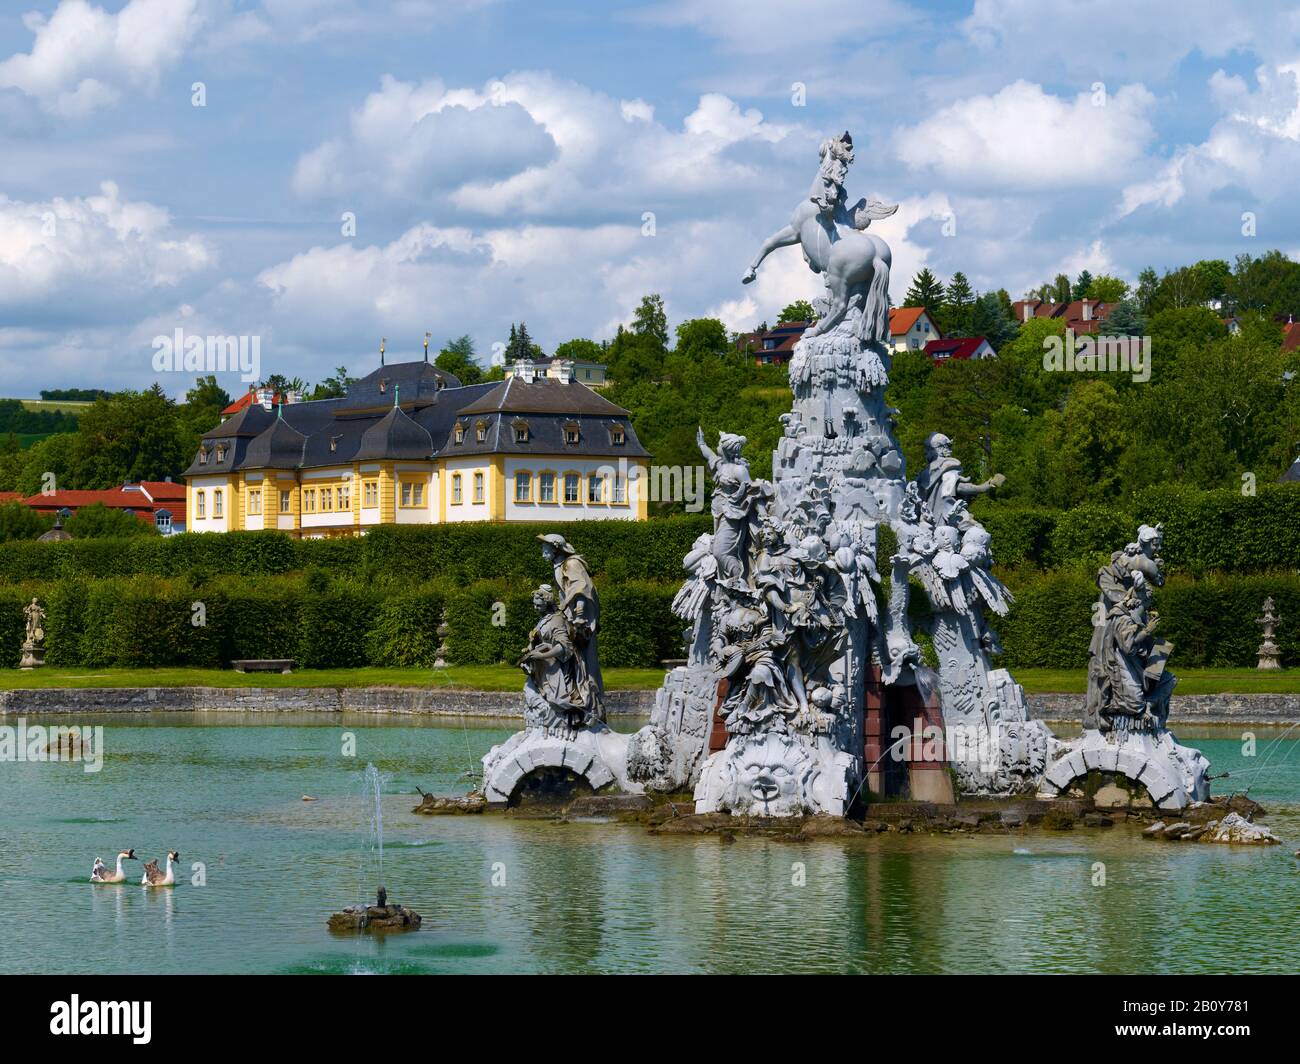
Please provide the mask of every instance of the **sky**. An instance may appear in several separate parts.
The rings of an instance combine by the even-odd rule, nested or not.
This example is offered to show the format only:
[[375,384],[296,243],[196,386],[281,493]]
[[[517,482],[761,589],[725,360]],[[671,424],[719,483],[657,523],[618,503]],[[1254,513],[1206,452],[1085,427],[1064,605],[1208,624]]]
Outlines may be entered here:
[[[0,6],[0,396],[35,398],[42,388],[142,388],[156,380],[179,399],[196,374],[158,366],[158,336],[256,337],[261,371],[317,381],[345,365],[354,375],[376,367],[381,336],[391,361],[418,358],[426,331],[433,349],[468,333],[486,365],[521,319],[546,351],[573,337],[608,339],[649,291],[663,295],[670,322],[715,315],[736,331],[774,320],[789,301],[821,294],[794,247],[773,253],[750,286],[739,281],[764,238],[786,223],[816,174],[820,141],[847,128],[857,147],[847,191],[902,205],[895,216],[871,225],[892,246],[894,302],[923,265],[945,278],[962,269],[978,291],[1005,287],[1015,299],[1061,272],[1122,275],[1277,248],[1300,256],[1300,10],[1294,3],[1112,0],[590,0],[8,0]],[[247,389],[238,371],[218,375],[232,395]]]

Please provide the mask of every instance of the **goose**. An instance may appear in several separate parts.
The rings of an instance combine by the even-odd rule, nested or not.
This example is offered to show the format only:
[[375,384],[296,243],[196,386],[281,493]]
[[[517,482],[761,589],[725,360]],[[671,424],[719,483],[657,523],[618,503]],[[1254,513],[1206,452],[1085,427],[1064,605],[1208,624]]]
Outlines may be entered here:
[[101,859],[96,857],[90,878],[91,883],[125,883],[126,877],[122,867],[123,860],[137,860],[133,848],[118,853],[115,871],[110,871]]
[[167,856],[166,873],[161,872],[156,861],[147,862],[144,867],[144,875],[141,881],[142,886],[155,887],[167,887],[174,886],[176,881],[174,863],[179,860],[179,853],[175,851],[170,851]]

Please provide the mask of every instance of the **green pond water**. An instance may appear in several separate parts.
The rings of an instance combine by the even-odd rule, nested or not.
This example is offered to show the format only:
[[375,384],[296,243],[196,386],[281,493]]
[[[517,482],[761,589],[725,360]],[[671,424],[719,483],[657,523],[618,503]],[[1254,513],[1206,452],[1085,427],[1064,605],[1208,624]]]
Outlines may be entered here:
[[[0,763],[0,903],[8,926],[0,941],[0,972],[129,973],[858,972],[1292,972],[1300,968],[1300,860],[1300,731],[1256,728],[1258,754],[1243,758],[1241,728],[1179,732],[1234,777],[1215,786],[1249,791],[1270,810],[1266,822],[1286,841],[1282,847],[1256,848],[1151,843],[1129,828],[988,836],[888,836],[789,843],[741,837],[727,846],[714,837],[649,836],[639,827],[597,822],[560,824],[485,816],[427,818],[411,814],[416,789],[463,794],[466,770],[513,729],[494,722],[331,719],[287,715],[141,716],[114,714],[75,722],[105,725],[103,771],[87,775],[77,763]],[[421,931],[381,938],[332,936],[324,926],[329,913],[370,895],[381,875],[391,898],[424,914]],[[130,848],[148,860],[178,849],[185,878],[174,890],[139,887],[141,865],[128,862],[129,884],[97,887],[87,882],[93,859]],[[368,842],[369,820],[360,780],[367,761],[385,773],[383,873]],[[196,860],[206,869],[206,886],[189,882]],[[355,757],[342,756],[347,733],[355,735]]]

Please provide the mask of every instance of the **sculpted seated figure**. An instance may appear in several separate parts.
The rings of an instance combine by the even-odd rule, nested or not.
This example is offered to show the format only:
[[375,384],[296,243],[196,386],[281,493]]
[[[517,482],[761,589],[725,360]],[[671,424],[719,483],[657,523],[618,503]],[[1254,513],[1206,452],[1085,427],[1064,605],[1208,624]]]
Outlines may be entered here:
[[530,633],[528,645],[518,664],[527,677],[524,689],[526,725],[560,738],[572,739],[579,729],[597,724],[603,719],[598,689],[585,669],[569,621],[559,609],[553,590],[549,585],[542,585],[534,593],[532,601],[540,619]]

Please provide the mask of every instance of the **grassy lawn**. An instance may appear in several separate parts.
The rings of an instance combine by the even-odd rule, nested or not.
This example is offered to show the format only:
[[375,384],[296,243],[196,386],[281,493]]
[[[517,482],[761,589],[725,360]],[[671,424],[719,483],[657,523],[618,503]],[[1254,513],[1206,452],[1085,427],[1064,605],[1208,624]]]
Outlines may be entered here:
[[[522,689],[523,673],[510,665],[456,666],[439,670],[366,667],[349,669],[299,670],[287,675],[276,673],[240,673],[227,669],[172,668],[152,669],[109,668],[95,670],[43,668],[26,672],[15,669],[0,670],[0,689],[208,686],[213,687],[351,687],[382,686],[442,687],[478,690],[509,691]],[[607,689],[613,690],[658,688],[663,676],[662,669],[605,669],[604,676]]]
[[[443,687],[475,690],[512,691],[522,687],[522,673],[510,665],[455,666],[440,670],[425,669],[367,668],[297,671],[286,676],[275,673],[237,673],[231,670],[179,668],[151,669],[108,668],[99,670],[46,668],[25,672],[14,669],[0,669],[0,689],[200,686],[223,687],[343,687],[390,686]],[[1300,693],[1300,669],[1262,673],[1252,669],[1174,669],[1179,678],[1178,694]],[[1014,675],[1028,693],[1082,693],[1087,689],[1084,670],[1017,669]],[[604,669],[608,690],[658,689],[664,674],[660,669]]]

